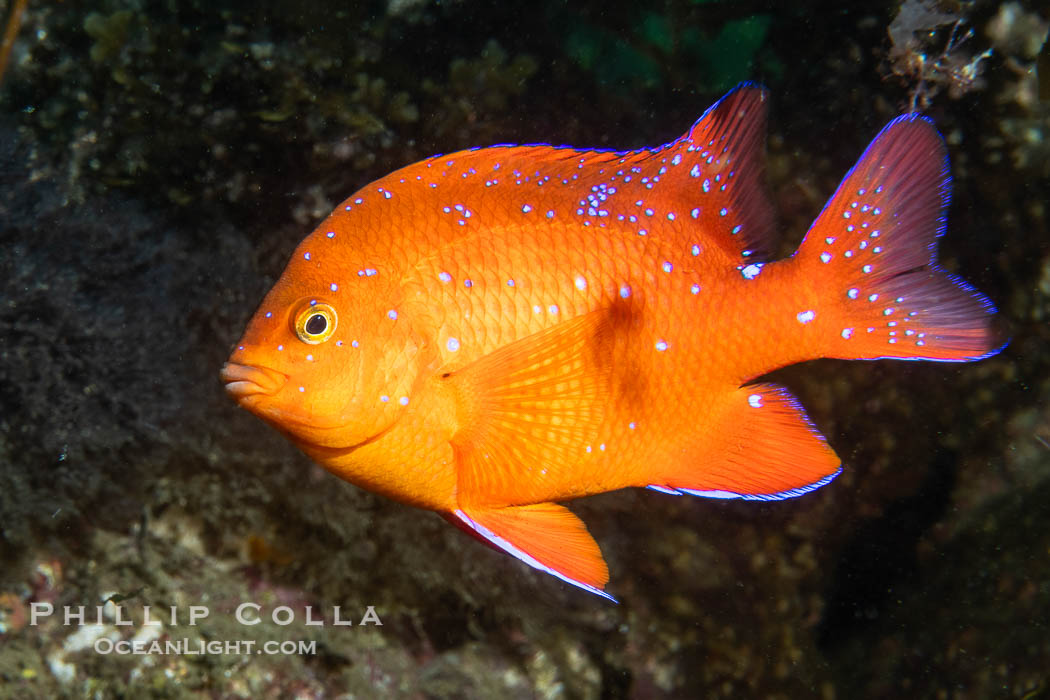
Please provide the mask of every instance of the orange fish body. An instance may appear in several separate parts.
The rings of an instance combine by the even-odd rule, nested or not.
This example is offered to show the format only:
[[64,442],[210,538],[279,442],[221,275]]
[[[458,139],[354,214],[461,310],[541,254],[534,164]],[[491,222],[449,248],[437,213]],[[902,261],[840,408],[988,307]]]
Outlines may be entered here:
[[764,263],[773,236],[771,211],[762,190],[765,92],[745,84],[718,102],[680,139],[658,149],[611,153],[545,146],[499,146],[434,157],[377,180],[347,200],[299,246],[282,276],[264,300],[222,373],[229,393],[333,473],[362,487],[441,514],[470,533],[536,567],[605,597],[608,569],[583,523],[558,502],[630,486],[711,497],[768,500],[796,496],[824,485],[840,472],[839,460],[785,388],[748,382],[778,367],[819,357],[973,360],[995,353],[991,303],[937,268],[933,245],[942,231],[949,186],[945,148],[932,123],[913,114],[898,118],[882,131],[831,199],[792,258]]

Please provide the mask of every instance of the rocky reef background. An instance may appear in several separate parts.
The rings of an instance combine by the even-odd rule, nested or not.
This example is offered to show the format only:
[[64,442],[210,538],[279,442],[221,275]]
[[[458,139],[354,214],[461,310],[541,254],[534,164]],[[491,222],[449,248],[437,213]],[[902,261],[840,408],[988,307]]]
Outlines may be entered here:
[[[1050,12],[1039,2],[828,2],[500,3],[412,0],[349,3],[105,1],[94,3],[0,2],[5,20],[24,6],[0,88],[0,697],[597,698],[760,697],[1038,697],[1050,691],[1050,142]],[[944,264],[996,300],[1012,343],[1000,356],[975,364],[817,362],[779,372],[846,462],[843,477],[806,498],[770,504],[719,502],[627,490],[573,502],[609,559],[618,606],[583,593],[468,540],[434,515],[394,504],[334,479],[223,395],[217,369],[295,244],[342,199],[381,174],[433,153],[498,142],[543,142],[623,148],[660,144],[678,136],[711,102],[744,78],[767,84],[772,96],[768,174],[788,253],[878,128],[904,110],[919,108],[936,120],[951,149],[955,194],[940,251]],[[317,641],[313,655],[104,655],[92,648],[99,638]],[[33,602],[87,607],[88,626],[64,626],[56,616],[28,624]],[[179,609],[175,624],[141,625],[145,606]],[[261,624],[240,626],[232,611],[245,600],[261,605]],[[275,624],[269,614],[283,604],[298,616],[290,625]],[[210,617],[189,625],[190,605],[209,606]],[[358,624],[371,605],[383,626]],[[333,605],[356,625],[333,626]],[[305,625],[307,605],[329,624]],[[133,625],[116,625],[117,604]]]

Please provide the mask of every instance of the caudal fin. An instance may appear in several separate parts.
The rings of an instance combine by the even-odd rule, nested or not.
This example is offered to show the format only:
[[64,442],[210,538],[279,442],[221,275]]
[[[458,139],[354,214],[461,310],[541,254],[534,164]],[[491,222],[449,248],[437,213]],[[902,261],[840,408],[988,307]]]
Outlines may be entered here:
[[935,244],[945,229],[950,183],[946,148],[934,126],[927,118],[910,113],[896,119],[884,128],[845,178],[808,233],[797,254],[799,264],[832,295],[821,308],[829,335],[822,356],[849,359],[887,358],[962,361],[982,359],[999,351],[1004,344],[990,323],[996,311],[988,298],[938,267]]

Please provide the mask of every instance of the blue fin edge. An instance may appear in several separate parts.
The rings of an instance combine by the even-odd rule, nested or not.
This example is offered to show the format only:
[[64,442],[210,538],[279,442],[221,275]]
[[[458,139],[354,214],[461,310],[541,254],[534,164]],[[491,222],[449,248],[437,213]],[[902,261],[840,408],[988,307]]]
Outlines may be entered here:
[[514,557],[530,566],[553,576],[565,582],[618,604],[618,600],[604,591],[588,584],[573,579],[541,563],[530,555],[519,549],[508,541],[473,520],[461,510],[457,509],[452,512],[458,519],[486,540]]
[[684,494],[707,498],[730,499],[736,499],[752,501],[776,501],[799,497],[816,490],[828,484],[842,473],[842,467],[839,467],[835,472],[813,483],[785,491],[769,494],[754,494],[740,493],[722,490],[700,490],[681,488],[672,488],[660,485],[647,485],[648,489],[672,495],[680,495]]

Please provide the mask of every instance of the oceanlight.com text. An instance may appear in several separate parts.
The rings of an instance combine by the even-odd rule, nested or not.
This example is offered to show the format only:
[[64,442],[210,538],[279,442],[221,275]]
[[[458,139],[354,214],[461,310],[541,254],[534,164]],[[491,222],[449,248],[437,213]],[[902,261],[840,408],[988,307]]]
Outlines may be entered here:
[[316,641],[297,640],[271,641],[258,642],[257,640],[203,640],[199,639],[163,640],[114,640],[103,637],[95,641],[94,648],[96,653],[104,655],[112,654],[123,655],[298,655],[316,655]]

